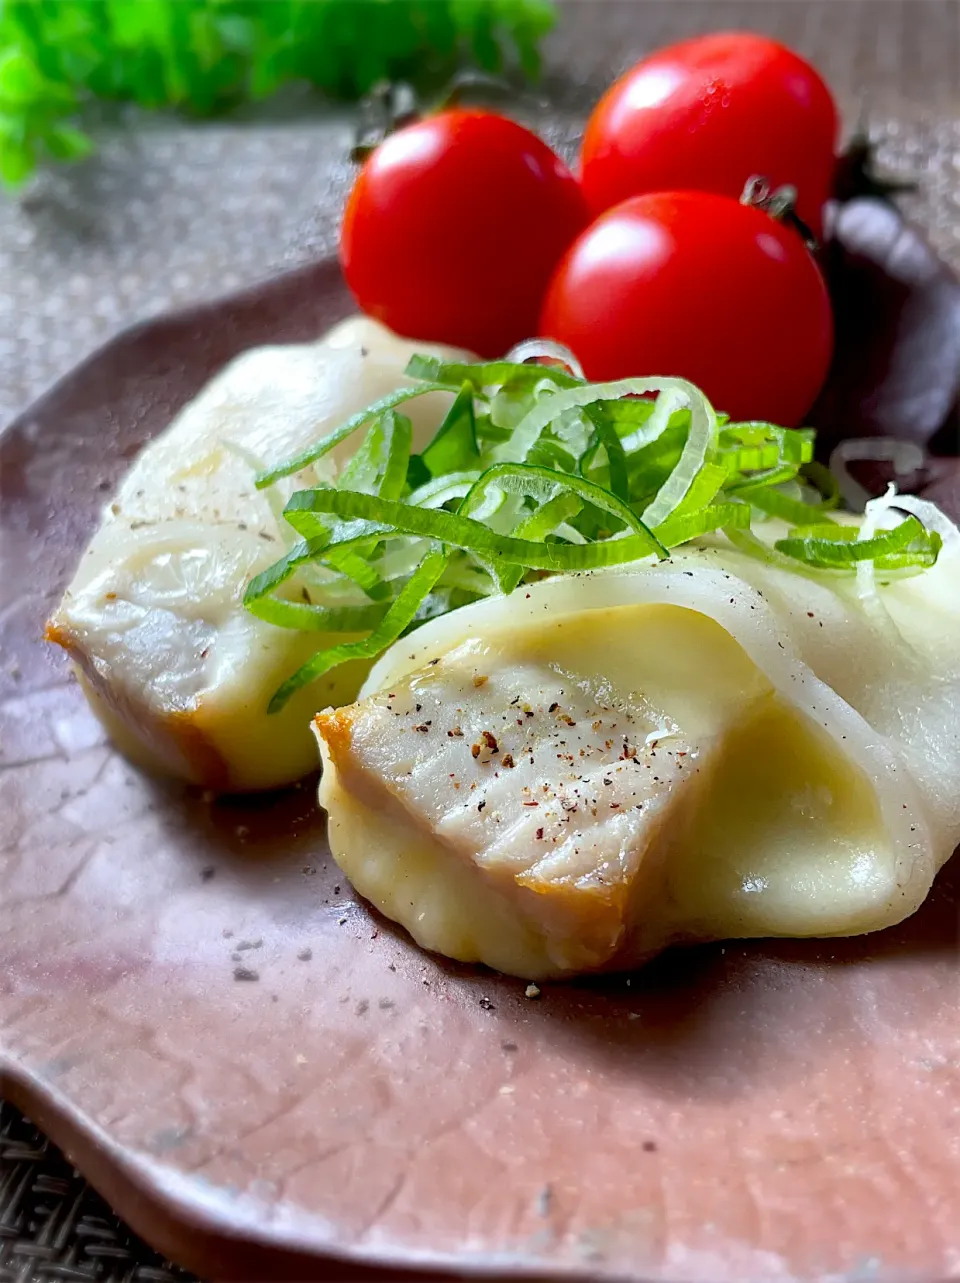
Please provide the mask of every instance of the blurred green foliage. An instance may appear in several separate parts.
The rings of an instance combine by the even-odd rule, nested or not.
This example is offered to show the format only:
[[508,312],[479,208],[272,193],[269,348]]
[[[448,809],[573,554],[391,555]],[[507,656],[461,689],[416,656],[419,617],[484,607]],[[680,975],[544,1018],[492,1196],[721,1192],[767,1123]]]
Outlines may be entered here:
[[0,181],[10,189],[22,185],[42,160],[70,161],[89,154],[94,144],[76,120],[88,100],[132,102],[148,109],[172,108],[197,116],[215,115],[246,101],[265,100],[287,82],[303,82],[339,99],[356,99],[382,79],[405,79],[421,85],[435,84],[464,64],[495,73],[511,60],[529,77],[539,69],[538,45],[555,20],[551,0],[0,0]]

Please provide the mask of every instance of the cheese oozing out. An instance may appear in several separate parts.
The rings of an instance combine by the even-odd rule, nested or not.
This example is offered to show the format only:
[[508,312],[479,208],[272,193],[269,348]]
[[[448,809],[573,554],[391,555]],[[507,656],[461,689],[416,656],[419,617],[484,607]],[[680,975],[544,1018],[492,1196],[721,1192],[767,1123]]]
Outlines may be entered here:
[[[316,768],[316,749],[308,725],[317,707],[354,697],[370,665],[350,663],[294,697],[280,714],[267,715],[267,704],[278,685],[332,637],[276,627],[252,616],[241,602],[247,581],[280,557],[294,535],[279,513],[292,491],[335,477],[357,446],[352,438],[307,469],[261,493],[253,485],[255,470],[296,454],[373,401],[407,382],[402,371],[417,350],[463,358],[465,354],[400,339],[371,319],[358,317],[345,321],[314,343],[253,349],[233,360],[137,457],[103,516],[47,629],[48,638],[67,649],[77,665],[89,701],[121,748],[138,762],[219,791],[261,790],[291,783]],[[415,447],[427,442],[452,400],[446,393],[430,393],[403,406],[413,423]],[[323,590],[306,571],[284,589],[299,600],[305,590],[320,604]]]
[[934,570],[885,589],[879,603],[861,602],[850,579],[792,574],[717,543],[679,549],[670,562],[549,580],[451,613],[397,643],[375,667],[358,702],[315,719],[325,764],[319,799],[329,812],[330,847],[357,889],[429,949],[532,979],[633,965],[674,941],[769,935],[853,935],[891,925],[917,909],[960,836],[960,564],[952,548]]

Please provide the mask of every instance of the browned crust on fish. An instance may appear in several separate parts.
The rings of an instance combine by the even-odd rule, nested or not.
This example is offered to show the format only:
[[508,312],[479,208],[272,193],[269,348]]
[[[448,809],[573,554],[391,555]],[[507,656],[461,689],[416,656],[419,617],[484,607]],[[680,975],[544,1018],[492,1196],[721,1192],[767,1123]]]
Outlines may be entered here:
[[338,769],[342,769],[352,744],[352,725],[353,721],[352,706],[345,706],[338,708],[327,708],[316,714],[313,720],[317,734],[325,743],[331,758],[336,764]]

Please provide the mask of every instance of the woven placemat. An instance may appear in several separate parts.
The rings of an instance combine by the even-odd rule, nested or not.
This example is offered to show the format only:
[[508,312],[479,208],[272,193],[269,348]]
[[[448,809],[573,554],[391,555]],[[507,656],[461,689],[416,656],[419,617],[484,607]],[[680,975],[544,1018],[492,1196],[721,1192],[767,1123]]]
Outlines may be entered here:
[[[343,115],[274,111],[269,121],[205,127],[141,121],[105,135],[100,154],[72,170],[42,175],[20,201],[0,200],[0,423],[6,422],[53,380],[125,325],[177,306],[227,292],[331,251],[350,171],[344,156],[350,121]],[[814,59],[833,86],[848,123],[867,125],[884,169],[920,180],[921,190],[903,205],[949,262],[960,264],[960,3],[947,0],[575,0],[562,6],[562,23],[548,44],[544,92],[554,108],[544,131],[569,156],[585,113],[612,76],[655,45],[707,29],[747,27],[768,31]],[[144,1281],[189,1280],[191,1276],[164,1261],[123,1225],[58,1152],[11,1105],[0,1102],[0,1283],[52,1280]]]
[[193,1276],[162,1259],[128,1229],[61,1154],[41,1133],[9,1104],[0,1101],[0,1283],[34,1283],[34,1279],[99,1283],[189,1283]]

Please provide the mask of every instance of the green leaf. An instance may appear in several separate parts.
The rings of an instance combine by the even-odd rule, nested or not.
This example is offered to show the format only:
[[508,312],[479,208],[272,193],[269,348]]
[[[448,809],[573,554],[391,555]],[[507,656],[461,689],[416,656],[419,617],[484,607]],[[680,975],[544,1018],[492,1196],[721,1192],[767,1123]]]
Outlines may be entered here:
[[51,128],[44,137],[44,145],[53,158],[62,161],[75,161],[90,155],[94,149],[93,140],[85,133],[68,125],[59,125]]
[[432,440],[422,452],[421,459],[431,477],[440,477],[455,472],[467,471],[479,464],[480,456],[477,444],[472,384],[465,382]]
[[0,54],[0,101],[5,107],[29,105],[35,103],[42,97],[44,90],[44,78],[34,62],[25,52],[17,48],[11,48]]
[[259,34],[256,26],[251,18],[238,13],[225,12],[221,14],[216,7],[211,10],[211,19],[225,51],[247,56],[252,55],[258,47]]
[[11,188],[20,187],[34,172],[36,165],[34,150],[30,143],[17,144],[0,140],[0,182]]
[[174,107],[192,115],[210,116],[241,101],[267,97],[292,81],[305,81],[329,96],[355,98],[382,79],[412,80],[431,90],[466,61],[478,59],[492,65],[506,57],[531,71],[536,63],[536,47],[554,17],[552,6],[541,0],[281,0],[0,0],[0,111],[11,112],[20,119],[19,133],[30,146],[14,149],[4,164],[8,184],[18,186],[38,155],[71,161],[86,153],[67,120],[81,103],[96,98],[156,109]]
[[20,147],[27,141],[28,123],[24,116],[9,112],[0,111],[0,144],[5,143]]

